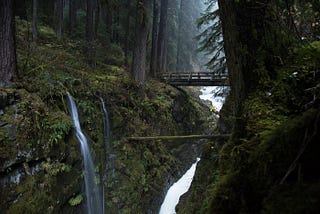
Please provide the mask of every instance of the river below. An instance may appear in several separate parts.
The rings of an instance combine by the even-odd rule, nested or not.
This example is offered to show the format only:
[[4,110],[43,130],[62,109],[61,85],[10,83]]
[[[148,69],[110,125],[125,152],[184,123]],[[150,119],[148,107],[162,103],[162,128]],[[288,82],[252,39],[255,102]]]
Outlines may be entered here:
[[170,187],[167,193],[163,203],[162,203],[159,214],[175,214],[175,208],[178,203],[181,196],[188,191],[191,185],[196,169],[197,164],[200,160],[200,158],[197,158],[196,162],[192,164],[192,165],[188,171],[175,183]]

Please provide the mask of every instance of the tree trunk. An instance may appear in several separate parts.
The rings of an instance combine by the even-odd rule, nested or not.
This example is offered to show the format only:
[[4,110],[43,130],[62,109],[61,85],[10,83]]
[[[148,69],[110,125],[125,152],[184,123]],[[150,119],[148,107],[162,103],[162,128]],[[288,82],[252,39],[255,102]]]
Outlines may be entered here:
[[95,24],[94,22],[95,26],[95,30],[94,28],[95,34],[96,39],[98,35],[98,31],[100,20],[100,1],[98,0],[96,0],[95,11]]
[[165,42],[167,31],[167,18],[168,4],[168,0],[161,0],[161,10],[159,27],[159,31],[157,49],[157,73],[165,72],[166,68],[165,67],[165,57],[166,59],[165,52],[166,54],[165,47]]
[[147,11],[148,1],[150,0],[138,0],[137,3],[136,25],[137,32],[136,33],[136,39],[134,52],[133,67],[133,72],[134,78],[137,82],[139,87],[139,93],[141,96],[144,92],[145,83],[146,75],[146,59],[147,39],[147,35],[148,31],[147,27],[148,23],[147,22],[148,16]]
[[16,63],[15,42],[15,23],[13,11],[13,0],[1,0],[0,3],[0,61],[0,87],[11,87],[13,82],[17,79],[16,67]]
[[76,0],[70,0],[69,3],[69,33],[71,36],[74,35],[76,25],[77,15],[77,5]]
[[63,18],[63,0],[56,0],[55,3],[55,7],[56,23],[55,21],[56,27],[56,31],[57,39],[60,40],[61,40],[62,36],[62,32]]
[[[255,70],[261,65],[258,56],[261,56],[261,51],[266,49],[264,41],[265,41],[265,32],[272,32],[272,25],[271,21],[273,17],[267,17],[271,20],[266,20],[266,11],[269,3],[267,1],[264,7],[259,6],[259,2],[252,1],[248,2],[245,1],[240,4],[235,4],[228,0],[219,0],[219,11],[223,34],[225,55],[227,60],[228,74],[231,86],[231,93],[234,104],[234,108],[233,117],[236,118],[233,129],[233,135],[234,139],[240,139],[244,137],[246,133],[246,119],[244,114],[243,116],[243,103],[249,94],[255,91],[261,79],[260,73]],[[271,54],[272,52],[267,53]]]
[[120,10],[119,5],[116,5],[115,8],[115,13],[114,11],[112,18],[113,22],[112,29],[113,27],[112,32],[112,42],[118,44],[119,44],[119,36],[120,20]]
[[105,0],[101,2],[101,10],[102,18],[105,28],[105,32],[107,36],[109,42],[111,38],[111,19],[110,4],[108,0]]
[[125,57],[125,62],[127,66],[128,66],[129,61],[128,63],[129,47],[129,42],[130,26],[131,9],[131,0],[127,0],[127,15],[125,25],[124,45]]
[[163,57],[162,65],[163,69],[163,72],[166,72],[167,70],[167,64],[168,48],[168,36],[167,29],[166,29],[164,41]]
[[182,66],[181,60],[182,42],[181,43],[182,31],[183,14],[185,7],[184,5],[185,1],[186,0],[181,0],[180,3],[179,15],[178,24],[178,30],[177,43],[177,47],[176,64],[176,70],[177,72],[181,72],[183,71]]
[[158,23],[159,9],[158,0],[154,0],[153,3],[153,15],[152,34],[152,43],[151,50],[150,69],[150,74],[154,77],[158,76],[156,75],[157,53],[157,48],[158,30]]
[[94,9],[93,0],[87,0],[87,6],[86,25],[86,32],[87,48],[88,58],[88,62],[91,68],[94,70],[96,66],[95,55],[95,50],[94,25]]
[[35,45],[37,41],[37,0],[33,0],[32,3],[32,41]]

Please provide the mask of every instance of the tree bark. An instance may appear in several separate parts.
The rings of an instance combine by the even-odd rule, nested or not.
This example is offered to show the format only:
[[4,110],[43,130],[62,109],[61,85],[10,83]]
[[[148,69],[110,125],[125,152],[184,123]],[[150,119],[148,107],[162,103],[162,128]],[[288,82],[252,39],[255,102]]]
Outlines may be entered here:
[[166,54],[165,47],[165,42],[167,31],[167,18],[168,4],[168,0],[161,0],[161,7],[159,29],[158,39],[157,50],[157,73],[160,73],[165,71],[166,70],[165,63],[166,59],[165,52]]
[[158,0],[154,0],[153,3],[153,15],[152,34],[152,43],[151,50],[150,69],[150,74],[154,77],[158,76],[156,75],[157,55],[157,48],[158,30],[158,23],[159,9]]
[[56,0],[55,3],[55,7],[56,23],[55,21],[56,27],[56,31],[57,39],[60,40],[61,40],[62,36],[62,32],[63,18],[63,0]]
[[95,47],[94,28],[94,9],[93,0],[87,0],[87,6],[86,25],[86,34],[87,48],[88,58],[88,62],[91,68],[94,70],[96,66],[95,55]]
[[100,1],[98,0],[96,0],[95,11],[95,21],[94,23],[95,27],[94,32],[95,30],[95,36],[97,39],[98,34],[98,30],[100,21]]
[[131,0],[127,0],[127,15],[125,25],[124,46],[126,47],[124,47],[125,55],[125,62],[128,67],[129,61],[128,63],[129,47],[129,42],[130,26],[131,9]]
[[32,41],[35,45],[37,41],[37,0],[33,0],[32,3]]
[[76,0],[70,0],[69,3],[69,35],[74,35],[75,30],[76,26],[77,14],[77,8],[78,10]]
[[0,87],[11,87],[13,82],[17,79],[16,63],[15,40],[15,23],[13,11],[13,0],[1,0],[0,3],[0,61]]
[[110,6],[110,2],[107,0],[105,0],[104,3],[105,4],[102,4],[101,10],[105,27],[105,31],[107,35],[109,42],[111,41],[111,34],[112,34],[111,32],[112,18]]
[[120,40],[119,42],[119,36],[120,20],[120,7],[119,5],[115,5],[114,11],[115,11],[112,16],[113,25],[112,26],[112,42],[118,44],[119,44]]
[[139,93],[141,96],[144,92],[146,75],[146,59],[147,39],[147,35],[148,31],[147,26],[148,25],[147,21],[148,17],[147,11],[148,3],[149,0],[138,0],[137,3],[136,27],[137,30],[136,35],[135,50],[134,48],[133,71],[134,78],[137,82],[139,87]]
[[179,16],[178,21],[178,29],[177,44],[177,48],[176,65],[176,71],[178,72],[182,71],[181,66],[181,52],[182,46],[181,42],[182,32],[182,25],[183,9],[185,8],[184,4],[185,2],[186,1],[182,0],[180,2]]
[[246,1],[236,4],[227,0],[218,0],[223,35],[225,55],[227,60],[228,74],[231,86],[231,94],[234,104],[233,111],[233,117],[236,118],[233,129],[233,135],[234,139],[242,139],[246,134],[246,119],[244,114],[243,116],[243,104],[248,95],[256,90],[261,78],[256,70],[260,65],[260,59],[257,59],[262,50],[267,49],[264,46],[265,36],[265,32],[272,32],[272,25],[270,21],[274,17],[266,17],[267,4],[270,4],[270,1],[266,1],[264,8],[257,2],[253,1],[247,2]]

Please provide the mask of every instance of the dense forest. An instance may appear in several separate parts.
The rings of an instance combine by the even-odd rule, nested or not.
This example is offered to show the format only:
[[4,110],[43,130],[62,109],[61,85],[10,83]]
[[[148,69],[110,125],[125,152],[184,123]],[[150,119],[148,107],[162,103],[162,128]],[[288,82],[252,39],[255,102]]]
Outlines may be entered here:
[[[320,4],[318,0],[120,0],[0,0],[0,213],[158,213],[168,188],[181,176],[197,157],[201,157],[190,190],[181,197],[176,209],[177,213],[320,213],[320,166],[319,146],[320,132]],[[189,85],[192,74],[207,73],[212,76],[227,76],[228,90],[220,90],[226,100],[218,116],[213,106],[199,99],[199,87],[181,87],[170,83],[163,75],[172,73],[189,74]],[[207,139],[190,139],[190,136],[211,136]],[[227,136],[215,139],[212,136]],[[188,139],[178,138],[187,135]]]

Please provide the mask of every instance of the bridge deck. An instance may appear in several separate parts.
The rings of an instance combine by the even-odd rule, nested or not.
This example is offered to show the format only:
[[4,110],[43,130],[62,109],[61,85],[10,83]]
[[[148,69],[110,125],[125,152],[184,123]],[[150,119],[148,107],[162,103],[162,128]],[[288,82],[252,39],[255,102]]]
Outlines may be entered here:
[[228,86],[229,84],[229,80],[227,75],[216,75],[210,72],[188,72],[190,73],[182,72],[179,72],[175,73],[162,73],[160,77],[161,77],[161,79],[169,84],[177,86]]

